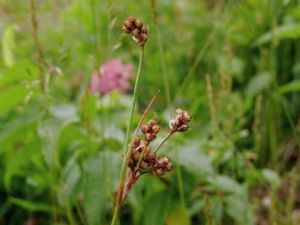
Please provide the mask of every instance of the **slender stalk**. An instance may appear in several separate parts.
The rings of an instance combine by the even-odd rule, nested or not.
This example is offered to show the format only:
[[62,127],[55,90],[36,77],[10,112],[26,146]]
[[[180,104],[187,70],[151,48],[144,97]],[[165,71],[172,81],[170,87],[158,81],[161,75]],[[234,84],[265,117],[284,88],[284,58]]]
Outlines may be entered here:
[[164,84],[165,94],[166,101],[169,109],[171,108],[171,103],[170,90],[168,82],[168,77],[166,65],[165,61],[163,45],[160,31],[157,18],[158,16],[158,14],[156,8],[156,0],[151,0],[152,15],[154,23],[156,27],[156,37],[159,51],[161,64],[163,77]]
[[[185,208],[185,202],[184,191],[182,175],[181,166],[178,162],[176,165],[177,181],[178,189],[180,200],[181,206]],[[179,163],[179,149],[176,150],[176,156]]]
[[165,138],[163,140],[156,148],[154,151],[155,152],[157,152],[162,146],[169,138],[173,133],[174,135],[174,132],[170,131],[169,132]]
[[133,115],[137,97],[137,90],[139,85],[140,75],[142,65],[144,56],[144,50],[142,47],[140,50],[140,57],[138,70],[136,79],[135,84],[133,96],[132,104],[130,112],[130,117],[127,129],[125,141],[124,149],[123,153],[124,157],[121,168],[119,183],[118,191],[115,205],[115,209],[111,225],[115,225],[116,224],[119,211],[122,202],[124,189],[125,181],[126,177],[127,167],[130,157],[131,153],[131,149],[129,145],[130,129],[131,131]]
[[46,93],[47,90],[46,85],[46,77],[44,74],[44,67],[46,64],[44,61],[44,57],[43,50],[40,43],[38,32],[39,27],[38,26],[38,21],[36,13],[37,11],[36,0],[32,0],[30,1],[31,13],[31,17],[32,35],[33,41],[36,49],[36,53],[37,55],[35,60],[37,65],[39,69],[39,73],[40,85],[43,92],[44,93]]
[[146,108],[141,117],[137,127],[136,128],[132,139],[133,141],[133,139],[137,134],[137,133],[141,126],[149,110],[152,106],[156,100],[159,93],[160,93],[159,89],[155,95],[154,95]]
[[[170,89],[168,81],[168,76],[166,64],[165,59],[164,49],[158,22],[158,14],[156,6],[156,0],[151,0],[152,15],[154,23],[156,27],[156,37],[159,51],[162,70],[164,85],[165,92],[165,96],[168,108],[170,110],[172,106],[170,91]],[[182,207],[185,207],[184,193],[183,188],[183,184],[181,172],[180,164],[177,164],[176,169],[177,179],[177,183]],[[157,151],[171,135],[173,133],[169,133],[165,139],[158,147],[156,150]],[[144,148],[142,155],[142,157],[143,157],[145,150]]]
[[93,33],[95,41],[95,51],[96,61],[97,59],[96,66],[98,62],[99,63],[100,58],[99,53],[99,39],[98,32],[97,17],[96,8],[96,4],[94,0],[90,0],[90,5],[92,17],[93,29]]
[[143,148],[142,154],[140,155],[137,165],[135,169],[135,172],[137,172],[140,166],[141,162],[144,157],[144,155],[149,144],[148,140],[147,142]]
[[[142,123],[143,123],[144,119],[148,112],[151,107],[155,101],[157,97],[160,92],[161,91],[157,91],[157,93],[153,97],[149,103],[143,114],[135,131],[131,142],[132,145],[133,139],[137,134],[137,133],[140,128]],[[144,154],[147,147],[149,143],[147,142],[144,148],[140,157],[137,165],[135,170],[136,172],[139,167],[143,157],[144,157]]]

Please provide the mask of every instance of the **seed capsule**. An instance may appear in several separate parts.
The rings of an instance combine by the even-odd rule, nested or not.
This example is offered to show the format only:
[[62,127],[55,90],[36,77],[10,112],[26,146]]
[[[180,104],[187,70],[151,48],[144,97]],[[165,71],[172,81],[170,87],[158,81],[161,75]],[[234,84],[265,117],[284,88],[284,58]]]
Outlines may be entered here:
[[159,125],[155,125],[152,127],[153,131],[153,132],[157,133],[161,130],[160,129]]
[[152,151],[148,151],[145,155],[145,160],[150,161],[154,160],[156,156],[156,153]]
[[158,169],[154,170],[154,174],[157,176],[161,176],[165,173],[164,172],[162,168],[156,168]]
[[140,138],[137,136],[135,136],[133,141],[133,145],[136,146],[138,146],[140,142]]
[[132,158],[134,161],[138,161],[140,157],[140,153],[137,152],[133,154]]
[[138,28],[142,28],[143,24],[143,22],[142,21],[137,19],[136,21],[135,19],[135,26]]
[[133,30],[132,33],[133,36],[138,36],[140,34],[140,30],[136,28],[136,29]]
[[164,157],[162,158],[158,160],[157,159],[157,164],[158,164],[162,167],[163,167],[168,164],[169,164],[170,160],[170,158],[166,157]]
[[173,170],[173,165],[170,163],[169,163],[164,167],[165,171],[169,172]]
[[150,167],[150,165],[144,161],[142,161],[140,165],[140,168],[143,170],[148,170]]

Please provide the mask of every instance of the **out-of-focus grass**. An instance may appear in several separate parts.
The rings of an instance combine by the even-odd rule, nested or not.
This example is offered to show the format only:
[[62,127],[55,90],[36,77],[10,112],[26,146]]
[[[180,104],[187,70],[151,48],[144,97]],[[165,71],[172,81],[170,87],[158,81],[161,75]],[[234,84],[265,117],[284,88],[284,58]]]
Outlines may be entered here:
[[[93,96],[88,93],[87,88],[92,74],[108,59],[118,58],[133,65],[136,73],[138,60],[138,51],[132,42],[122,36],[119,26],[129,14],[141,18],[149,25],[150,35],[145,51],[145,60],[138,97],[138,109],[133,120],[137,124],[139,114],[157,90],[161,90],[161,94],[149,117],[155,116],[165,125],[173,109],[180,107],[191,112],[193,117],[191,130],[182,137],[177,137],[163,149],[163,153],[171,154],[177,170],[161,179],[145,175],[135,187],[122,210],[121,224],[167,225],[210,224],[299,224],[298,192],[299,178],[296,172],[299,167],[299,97],[300,55],[299,40],[300,6],[297,0],[277,1],[262,0],[224,1],[107,1],[88,0],[36,1],[37,35],[43,57],[42,62],[37,60],[37,43],[33,38],[31,1],[18,0],[10,1],[0,0],[0,28],[1,42],[0,77],[0,224],[20,224],[31,221],[40,224],[110,224],[121,159],[122,146],[132,93],[120,94],[115,92],[105,96]],[[46,92],[40,89],[41,76],[45,81],[47,88]],[[157,16],[153,17],[153,2],[156,2]]]

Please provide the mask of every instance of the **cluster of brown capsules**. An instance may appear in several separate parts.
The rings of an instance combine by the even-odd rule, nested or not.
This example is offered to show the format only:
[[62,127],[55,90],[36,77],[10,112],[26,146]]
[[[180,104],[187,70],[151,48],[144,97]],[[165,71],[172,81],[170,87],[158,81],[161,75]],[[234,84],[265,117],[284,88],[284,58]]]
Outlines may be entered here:
[[148,38],[148,27],[144,25],[143,21],[135,18],[133,16],[129,16],[123,23],[122,28],[122,32],[126,34],[131,34],[133,38],[133,39],[139,46],[143,48]]
[[[160,157],[157,153],[157,149],[153,150],[150,145],[150,144],[156,137],[160,130],[160,127],[156,119],[152,119],[141,128],[144,137],[142,141],[138,136],[134,136],[133,142],[131,148],[132,148],[130,160],[128,165],[132,172],[137,172],[140,174],[148,173],[152,174],[156,176],[162,176],[165,172],[169,172],[173,170],[173,166],[171,162],[169,157]],[[189,123],[191,119],[191,115],[180,109],[176,109],[176,118],[170,120],[169,126],[170,128],[169,133],[166,139],[176,132],[182,132],[187,131],[189,127],[188,123]]]
[[170,162],[170,158],[166,157],[161,157],[153,150],[149,144],[155,139],[160,129],[159,125],[155,119],[151,119],[149,122],[142,127],[142,131],[144,135],[144,140],[142,140],[137,136],[135,136],[133,142],[132,147],[132,151],[129,166],[131,170],[139,172],[141,174],[146,173],[150,173],[157,176],[162,176],[166,172],[172,171],[173,169],[172,163]]

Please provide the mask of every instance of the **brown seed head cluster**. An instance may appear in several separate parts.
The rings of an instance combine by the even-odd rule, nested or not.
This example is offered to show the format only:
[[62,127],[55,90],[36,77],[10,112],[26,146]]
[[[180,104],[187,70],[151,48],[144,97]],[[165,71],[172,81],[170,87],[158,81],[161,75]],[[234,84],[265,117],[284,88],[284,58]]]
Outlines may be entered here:
[[188,130],[189,128],[189,123],[192,118],[192,116],[187,112],[180,109],[177,109],[176,112],[176,118],[170,120],[169,124],[170,130],[172,133],[177,132],[184,132]]
[[154,151],[150,145],[152,141],[156,138],[160,130],[160,127],[156,119],[152,119],[144,125],[142,126],[141,130],[143,134],[143,139],[141,140],[137,133],[134,137],[130,146],[131,150],[130,155],[128,166],[130,168],[127,179],[125,191],[122,197],[123,201],[124,200],[135,184],[141,175],[148,173],[157,176],[163,176],[165,172],[169,172],[173,170],[173,166],[169,157],[164,156],[164,157],[159,156],[157,152],[162,145],[167,141],[170,136],[176,132],[183,132],[188,130],[188,124],[192,117],[186,112],[179,109],[175,111],[177,115],[176,118],[170,121],[170,129],[168,134],[158,146],[157,146]]
[[144,140],[142,140],[137,136],[135,136],[132,145],[132,151],[129,166],[132,171],[137,170],[141,174],[145,173],[149,173],[158,176],[162,176],[166,172],[172,171],[173,169],[172,163],[170,162],[170,158],[166,157],[161,157],[153,150],[149,144],[155,139],[160,130],[160,128],[156,119],[152,119],[142,127],[142,131],[144,135]]
[[[173,166],[171,162],[169,157],[161,157],[151,148],[150,144],[157,136],[160,130],[160,127],[156,119],[152,119],[142,126],[141,130],[144,137],[142,141],[139,136],[135,136],[133,140],[131,148],[132,148],[130,160],[129,165],[128,165],[133,173],[131,174],[135,174],[138,172],[139,174],[150,173],[156,176],[162,176],[166,172],[173,171]],[[189,123],[192,117],[189,113],[180,109],[176,109],[176,118],[170,120],[169,125],[170,129],[169,133],[165,139],[162,144],[175,132],[186,132],[189,128]],[[161,146],[160,145],[157,149]]]
[[149,122],[142,127],[142,131],[145,137],[145,140],[149,142],[153,141],[156,137],[159,131],[160,131],[160,127],[155,119],[151,119]]
[[122,28],[122,32],[126,34],[131,34],[133,38],[133,39],[139,46],[143,48],[148,38],[148,27],[144,25],[143,21],[135,18],[131,16],[129,16],[123,23]]

